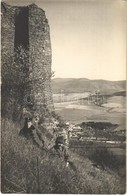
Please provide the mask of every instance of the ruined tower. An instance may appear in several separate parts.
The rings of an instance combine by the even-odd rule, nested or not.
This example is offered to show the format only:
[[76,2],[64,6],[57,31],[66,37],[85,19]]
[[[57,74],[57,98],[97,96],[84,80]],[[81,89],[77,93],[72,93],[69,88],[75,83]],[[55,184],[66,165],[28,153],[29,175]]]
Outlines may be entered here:
[[23,113],[24,109],[29,112],[33,113],[34,111],[40,115],[44,115],[44,112],[51,112],[53,109],[53,105],[51,87],[51,60],[52,56],[51,52],[50,31],[48,21],[46,17],[45,12],[35,4],[30,5],[21,7],[17,6],[11,6],[6,4],[2,2],[1,10],[2,14],[1,29],[1,40],[2,74],[2,116],[11,118],[11,116],[14,118],[20,118]]

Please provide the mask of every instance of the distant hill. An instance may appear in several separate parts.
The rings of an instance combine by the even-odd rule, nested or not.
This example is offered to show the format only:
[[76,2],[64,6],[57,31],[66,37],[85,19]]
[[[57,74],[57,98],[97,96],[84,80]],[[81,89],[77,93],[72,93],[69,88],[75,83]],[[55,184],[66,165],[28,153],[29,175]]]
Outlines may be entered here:
[[126,89],[126,82],[125,80],[121,81],[117,81],[99,80],[92,80],[85,78],[54,78],[56,79],[52,79],[52,85],[53,93],[62,93],[60,92],[67,93],[79,93],[88,92],[92,92],[96,90],[100,90],[100,92],[106,94],[110,94],[119,92],[127,90]]
[[119,91],[121,92],[117,92],[112,95],[116,96],[124,96],[125,97],[126,95],[126,91]]

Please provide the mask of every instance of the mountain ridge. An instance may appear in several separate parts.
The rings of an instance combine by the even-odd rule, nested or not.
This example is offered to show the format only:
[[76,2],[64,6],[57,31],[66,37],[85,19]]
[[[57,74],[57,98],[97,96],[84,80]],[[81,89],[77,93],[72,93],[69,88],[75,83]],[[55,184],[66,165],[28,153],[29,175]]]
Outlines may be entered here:
[[85,78],[55,78],[51,81],[53,93],[61,93],[63,91],[65,93],[77,93],[92,92],[98,90],[102,93],[107,94],[115,93],[116,92],[125,91],[126,89],[126,80],[122,80],[114,81],[99,79],[93,79],[93,80]]

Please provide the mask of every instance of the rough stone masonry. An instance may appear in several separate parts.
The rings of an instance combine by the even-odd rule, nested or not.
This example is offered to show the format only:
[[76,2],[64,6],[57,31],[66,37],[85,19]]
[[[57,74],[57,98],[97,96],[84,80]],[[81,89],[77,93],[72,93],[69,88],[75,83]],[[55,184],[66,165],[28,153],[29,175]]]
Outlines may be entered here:
[[5,4],[7,3],[2,2],[1,9],[1,41],[2,81],[2,116],[9,118],[16,119],[16,120],[21,118],[25,112],[36,113],[43,117],[44,112],[49,112],[53,111],[53,104],[51,86],[51,78],[52,74],[51,69],[51,61],[52,56],[51,52],[50,31],[48,21],[46,17],[45,12],[35,4],[30,5],[21,7],[17,6],[12,6]]

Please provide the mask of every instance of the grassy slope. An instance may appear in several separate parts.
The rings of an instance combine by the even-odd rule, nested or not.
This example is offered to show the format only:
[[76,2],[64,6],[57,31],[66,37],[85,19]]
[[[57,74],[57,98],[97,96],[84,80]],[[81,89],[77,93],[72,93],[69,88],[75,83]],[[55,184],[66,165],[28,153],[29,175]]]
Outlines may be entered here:
[[67,193],[84,193],[88,194],[103,193],[117,193],[117,194],[125,192],[125,184],[122,180],[117,174],[110,170],[105,170],[97,169],[93,167],[90,160],[79,155],[71,152],[71,156],[73,163],[75,161],[76,171],[70,168],[66,168],[63,162],[58,158],[52,158],[42,150],[41,150],[34,145],[31,140],[28,141],[24,138],[18,136],[20,128],[18,125],[14,124],[10,121],[6,120],[2,120],[2,192],[5,193]]

